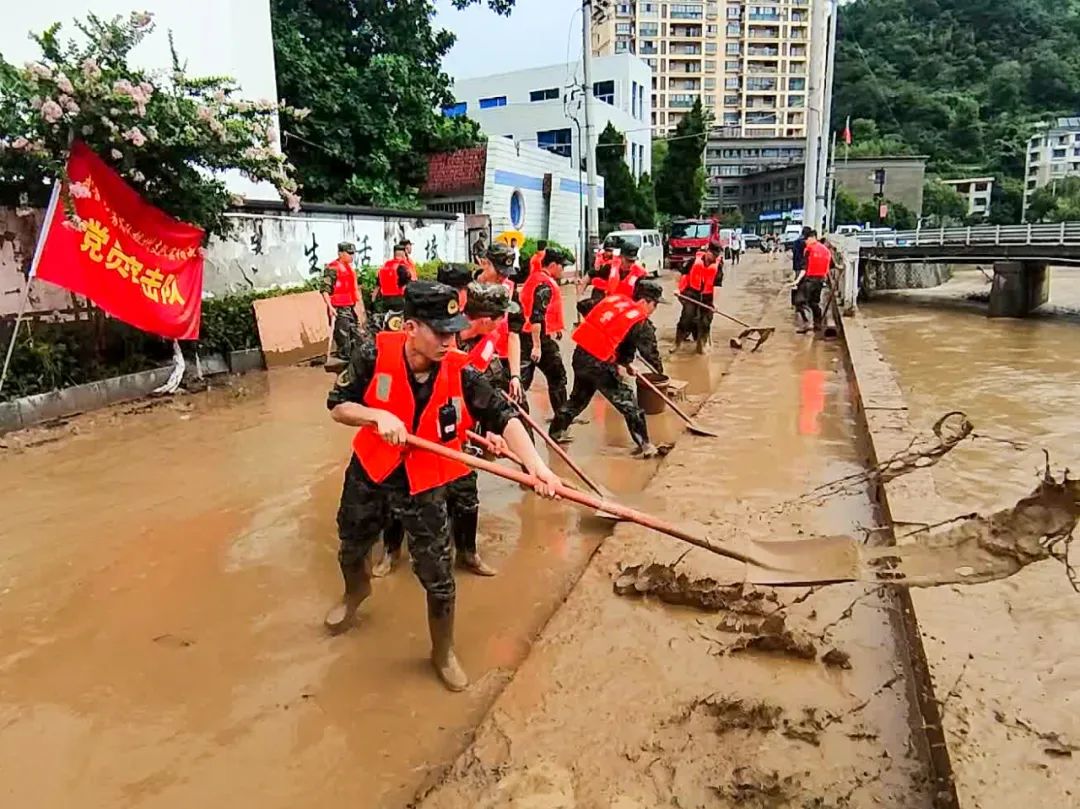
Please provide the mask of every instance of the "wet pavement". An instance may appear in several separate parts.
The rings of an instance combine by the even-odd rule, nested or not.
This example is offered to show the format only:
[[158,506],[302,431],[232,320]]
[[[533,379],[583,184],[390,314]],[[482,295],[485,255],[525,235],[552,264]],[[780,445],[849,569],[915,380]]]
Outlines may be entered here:
[[[291,368],[239,378],[232,386],[164,402],[127,405],[73,420],[58,428],[4,436],[0,459],[3,522],[0,545],[0,794],[6,807],[190,807],[196,805],[299,809],[338,800],[361,806],[402,806],[456,757],[610,527],[564,503],[543,502],[502,481],[483,480],[480,548],[501,573],[494,580],[459,575],[457,649],[475,685],[465,694],[449,695],[430,672],[422,590],[406,568],[379,582],[356,630],[340,639],[325,637],[321,617],[340,591],[334,519],[351,432],[331,422],[324,405],[331,378],[319,369]],[[598,400],[585,415],[591,422],[574,426],[573,456],[619,495],[640,491],[659,464],[631,459],[623,420]],[[676,362],[674,376],[688,368],[700,393],[719,380],[728,356]],[[674,440],[682,428],[668,415],[650,420],[656,440]],[[535,414],[549,415],[540,375],[532,396]],[[664,306],[656,319],[668,330],[678,313]]]
[[[913,593],[924,646],[942,708],[944,726],[961,806],[1002,809],[1024,804],[1036,806],[1080,806],[1080,638],[1080,596],[1070,587],[1063,564],[1049,559],[1033,565],[1007,580],[973,587],[947,587]],[[1013,503],[1031,491],[1043,469],[1045,448],[1055,471],[1080,467],[1080,332],[1074,323],[1045,320],[989,320],[974,313],[874,304],[860,309],[860,319],[868,325],[885,360],[894,368],[914,429],[924,431],[944,412],[963,409],[975,424],[976,439],[962,442],[931,470],[933,488],[944,501],[939,518],[975,511],[986,513]]]

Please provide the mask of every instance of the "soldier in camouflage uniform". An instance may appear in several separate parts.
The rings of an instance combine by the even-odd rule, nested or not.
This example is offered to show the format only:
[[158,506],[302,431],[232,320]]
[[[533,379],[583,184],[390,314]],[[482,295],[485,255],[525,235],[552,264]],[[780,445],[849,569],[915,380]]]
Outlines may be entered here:
[[344,367],[351,355],[353,344],[359,337],[366,320],[366,315],[353,258],[355,254],[355,244],[341,241],[338,245],[338,258],[327,265],[321,278],[320,290],[327,307],[328,317],[333,329],[333,342],[339,367]]
[[[635,453],[650,459],[658,454],[658,449],[650,441],[644,412],[638,403],[633,389],[622,381],[626,368],[638,354],[659,372],[664,372],[657,341],[655,329],[647,315],[628,330],[609,359],[602,360],[584,348],[579,340],[579,333],[575,331],[575,341],[580,343],[575,347],[572,359],[574,382],[569,401],[556,415],[550,427],[549,435],[563,444],[569,441],[568,429],[573,422],[588,406],[597,391],[605,397],[624,418],[636,448]],[[650,315],[662,298],[662,289],[658,281],[642,280],[635,285],[634,300],[643,304],[646,312]],[[585,322],[589,324],[594,316],[606,302],[593,307]],[[609,300],[627,301],[623,296],[612,296]],[[579,330],[586,328],[584,322]]]
[[334,421],[360,429],[353,441],[353,454],[347,469],[338,513],[339,561],[345,585],[342,601],[329,611],[324,622],[332,632],[340,632],[352,625],[359,606],[372,593],[369,554],[388,518],[398,516],[410,536],[414,571],[426,591],[433,667],[450,690],[463,690],[469,683],[453,649],[455,586],[451,568],[451,550],[446,486],[469,471],[416,448],[401,449],[409,434],[458,447],[465,413],[499,433],[535,477],[537,493],[553,497],[558,479],[539,457],[512,410],[479,373],[464,366],[466,358],[454,349],[454,335],[470,324],[459,312],[456,291],[437,282],[419,281],[408,285],[405,296],[405,323],[402,335],[382,333],[374,343],[361,343],[327,399]]

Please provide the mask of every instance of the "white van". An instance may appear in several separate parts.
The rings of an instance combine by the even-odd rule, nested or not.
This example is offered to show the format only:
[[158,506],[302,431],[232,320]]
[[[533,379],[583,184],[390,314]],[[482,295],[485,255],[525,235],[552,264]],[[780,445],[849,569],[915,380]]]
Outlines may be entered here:
[[647,272],[650,278],[658,277],[664,265],[663,242],[659,232],[655,230],[634,230],[621,230],[610,232],[603,241],[605,245],[613,243],[618,239],[626,243],[635,245],[639,248],[638,262]]

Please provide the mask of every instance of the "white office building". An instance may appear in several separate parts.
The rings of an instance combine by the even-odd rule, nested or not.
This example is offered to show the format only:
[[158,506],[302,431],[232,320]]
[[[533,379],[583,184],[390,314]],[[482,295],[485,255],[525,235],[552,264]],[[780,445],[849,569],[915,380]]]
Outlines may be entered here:
[[1032,196],[1035,191],[1067,176],[1080,175],[1080,117],[1058,118],[1056,124],[1032,136],[1029,142],[1026,164],[1024,199],[1023,209],[1025,217]]
[[951,186],[964,198],[967,204],[967,215],[986,217],[989,213],[995,178],[991,177],[976,177],[963,179],[943,180],[944,184]]
[[[581,144],[584,130],[581,66],[580,61],[454,81],[455,103],[442,111],[449,116],[466,115],[477,122],[490,138],[505,137],[519,143],[536,146],[567,157],[576,165],[582,156]],[[651,170],[651,69],[640,59],[628,53],[594,59],[592,68],[594,125],[597,136],[610,123],[626,136],[625,160],[635,178]]]

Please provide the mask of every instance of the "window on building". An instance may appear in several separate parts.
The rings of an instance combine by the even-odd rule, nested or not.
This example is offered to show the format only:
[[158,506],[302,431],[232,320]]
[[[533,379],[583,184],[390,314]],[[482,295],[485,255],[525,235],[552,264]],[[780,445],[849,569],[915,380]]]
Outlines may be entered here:
[[488,109],[498,107],[506,106],[507,101],[506,96],[499,96],[495,97],[483,98],[479,99],[479,109]]
[[725,106],[739,106],[741,102],[741,96],[734,94],[725,95],[723,100]]
[[803,107],[805,103],[805,97],[802,95],[788,95],[787,106],[795,108]]
[[703,7],[699,4],[672,4],[669,8],[669,16],[673,19],[702,19],[703,15]]
[[735,72],[741,69],[741,61],[737,60],[727,60],[725,63],[725,70],[729,72]]
[[630,36],[633,32],[631,23],[616,23],[615,30],[617,35]]
[[727,55],[735,56],[740,55],[741,51],[741,47],[739,43],[727,43],[725,51]]
[[537,143],[539,147],[566,157],[571,157],[572,149],[571,128],[562,129],[541,131],[537,131]]
[[638,100],[638,86],[636,81],[631,81],[631,111],[632,117],[637,118],[638,114],[637,104]]
[[559,88],[544,88],[546,89],[536,90],[530,92],[530,102],[539,102],[549,100],[557,100],[560,96]]
[[740,81],[738,77],[725,78],[725,89],[739,89],[740,85]]
[[615,82],[612,80],[593,82],[593,94],[596,99],[612,105],[615,105]]
[[654,38],[659,36],[659,26],[655,23],[649,23],[647,24],[641,24],[639,28],[639,36],[649,38]]
[[729,5],[726,10],[726,14],[728,19],[737,19],[741,18],[742,11],[740,6],[734,5]]
[[645,100],[644,85],[638,85],[638,116],[639,120],[643,120],[644,118]]
[[806,86],[806,78],[790,78],[788,84],[788,89],[792,91],[804,91]]
[[1066,149],[1054,149],[1052,155],[1053,159],[1064,159],[1066,156]]
[[717,62],[714,60],[705,60],[705,72],[715,72],[716,70]]
[[515,189],[511,195],[509,207],[511,223],[515,229],[520,230],[524,227],[526,209],[524,197],[520,190]]
[[467,102],[456,102],[455,104],[444,106],[442,109],[442,114],[446,117],[451,118],[462,117],[466,115],[467,111]]

